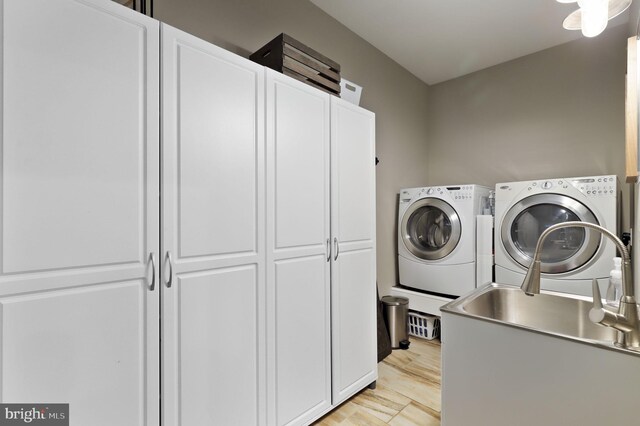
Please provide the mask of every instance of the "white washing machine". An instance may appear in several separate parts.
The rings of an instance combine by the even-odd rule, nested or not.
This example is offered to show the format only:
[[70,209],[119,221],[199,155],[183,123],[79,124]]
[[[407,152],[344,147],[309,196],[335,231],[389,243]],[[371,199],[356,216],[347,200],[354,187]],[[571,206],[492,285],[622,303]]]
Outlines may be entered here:
[[[618,206],[620,202],[618,181],[616,175],[587,177],[547,179],[496,184],[495,197],[495,266],[496,282],[520,286],[530,265],[538,238],[545,229],[554,224],[569,221],[582,221],[598,224],[619,236]],[[541,277],[541,289],[590,296],[592,278],[598,279],[602,294],[606,294],[609,273],[613,266],[612,258],[616,255],[615,245],[608,239],[602,237],[599,233],[581,228],[565,228],[552,233],[546,240],[542,250]]]
[[399,280],[401,285],[429,292],[452,296],[459,296],[476,288],[476,215],[490,214],[489,197],[491,189],[477,185],[456,185],[405,189],[401,190],[399,203],[398,246]]

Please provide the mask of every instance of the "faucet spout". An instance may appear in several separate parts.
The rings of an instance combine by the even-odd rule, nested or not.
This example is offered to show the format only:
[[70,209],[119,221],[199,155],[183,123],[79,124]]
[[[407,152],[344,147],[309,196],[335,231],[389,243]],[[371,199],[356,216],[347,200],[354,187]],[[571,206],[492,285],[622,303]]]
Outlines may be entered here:
[[589,315],[590,319],[597,324],[614,328],[618,330],[618,337],[616,345],[633,350],[640,350],[640,325],[634,291],[631,261],[628,251],[620,239],[608,230],[600,226],[586,222],[572,221],[574,222],[564,222],[553,225],[548,228],[540,235],[534,253],[532,262],[526,275],[521,288],[526,294],[532,296],[540,293],[541,257],[542,245],[549,234],[559,229],[573,227],[579,227],[594,230],[611,239],[615,244],[622,257],[622,279],[623,285],[618,314],[607,311],[602,308],[600,293],[596,282],[593,286],[593,292],[594,306]]

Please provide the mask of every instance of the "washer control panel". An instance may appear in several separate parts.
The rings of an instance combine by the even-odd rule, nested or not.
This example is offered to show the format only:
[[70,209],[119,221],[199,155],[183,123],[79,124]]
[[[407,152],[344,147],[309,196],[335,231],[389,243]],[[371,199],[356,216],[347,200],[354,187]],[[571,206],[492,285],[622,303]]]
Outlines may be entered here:
[[413,200],[428,197],[435,197],[447,199],[447,195],[454,201],[463,201],[472,200],[474,196],[474,185],[462,185],[458,186],[446,186],[436,187],[414,188],[404,189],[400,191],[400,203],[407,203]]
[[400,201],[401,203],[405,203],[410,201],[412,197],[412,192],[408,190],[402,190],[400,194]]
[[465,200],[471,200],[473,197],[473,185],[463,185],[461,186],[437,187],[424,188],[417,194],[419,198],[433,196],[442,198],[446,193],[454,200],[460,201]]

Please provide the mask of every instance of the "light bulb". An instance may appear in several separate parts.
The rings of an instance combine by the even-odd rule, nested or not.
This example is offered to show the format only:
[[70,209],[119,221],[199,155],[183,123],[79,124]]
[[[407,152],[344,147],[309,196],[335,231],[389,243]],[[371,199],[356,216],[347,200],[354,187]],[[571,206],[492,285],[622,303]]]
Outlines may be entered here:
[[577,0],[581,10],[581,26],[582,32],[585,37],[593,37],[603,32],[607,25],[608,17],[608,0]]

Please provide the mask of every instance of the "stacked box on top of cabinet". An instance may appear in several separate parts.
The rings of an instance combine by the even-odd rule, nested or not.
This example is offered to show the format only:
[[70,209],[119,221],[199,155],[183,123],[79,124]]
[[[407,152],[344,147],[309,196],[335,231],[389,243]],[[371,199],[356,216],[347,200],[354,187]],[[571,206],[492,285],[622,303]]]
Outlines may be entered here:
[[321,90],[340,97],[341,87],[340,65],[313,49],[287,35],[282,33],[250,56],[251,60]]

